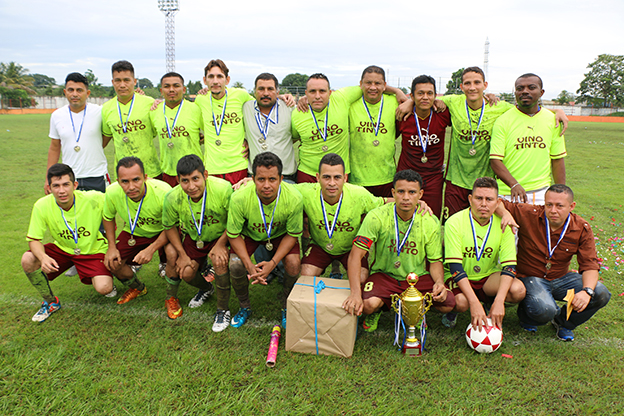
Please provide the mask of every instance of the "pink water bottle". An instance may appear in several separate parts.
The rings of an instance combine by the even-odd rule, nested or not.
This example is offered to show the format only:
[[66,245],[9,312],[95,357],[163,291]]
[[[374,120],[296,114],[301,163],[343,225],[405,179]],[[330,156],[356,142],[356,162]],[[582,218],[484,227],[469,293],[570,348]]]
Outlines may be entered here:
[[277,353],[279,344],[279,340],[281,335],[281,329],[279,325],[275,325],[272,330],[269,349],[266,362],[266,365],[271,368],[275,367]]

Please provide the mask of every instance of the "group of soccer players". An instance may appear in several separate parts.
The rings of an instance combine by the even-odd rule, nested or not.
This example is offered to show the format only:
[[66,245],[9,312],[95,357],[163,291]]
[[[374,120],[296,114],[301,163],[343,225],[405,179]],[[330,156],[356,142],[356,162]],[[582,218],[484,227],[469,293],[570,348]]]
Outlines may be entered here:
[[[177,291],[182,280],[199,290],[188,306],[199,307],[215,292],[217,308],[212,329],[216,332],[245,324],[252,315],[248,284],[266,284],[278,273],[283,280],[282,326],[286,327],[286,299],[300,275],[320,275],[331,265],[331,277],[340,278],[339,263],[347,270],[351,293],[342,306],[349,314],[365,314],[364,330],[375,331],[382,309],[390,307],[391,295],[405,290],[407,273],[419,274],[418,290],[433,293],[434,308],[443,313],[442,323],[453,328],[458,313],[470,310],[473,326],[502,325],[506,303],[517,303],[521,325],[529,332],[552,320],[561,339],[573,340],[572,330],[609,302],[609,291],[600,283],[591,227],[574,213],[573,191],[565,184],[565,145],[559,121],[567,125],[567,117],[541,108],[542,81],[536,74],[524,74],[516,80],[516,107],[483,94],[487,86],[482,69],[470,67],[462,72],[462,95],[437,98],[434,78],[424,75],[414,78],[410,96],[386,84],[384,70],[372,65],[363,70],[360,85],[332,91],[326,75],[312,74],[295,111],[292,95],[280,95],[276,76],[264,72],[256,78],[254,96],[241,89],[229,88],[229,68],[219,59],[210,61],[204,70],[205,90],[192,102],[185,99],[184,79],[179,73],[166,73],[161,79],[162,103],[135,92],[134,67],[125,60],[111,66],[116,97],[100,107],[85,103],[89,93],[87,80],[76,72],[67,77],[65,91],[69,104],[52,114],[46,192],[52,193],[35,202],[27,237],[30,249],[22,258],[23,270],[45,300],[32,320],[42,322],[62,306],[48,283],[74,265],[81,280],[106,297],[117,297],[113,276],[128,288],[117,301],[121,305],[147,293],[147,286],[137,278],[138,266],[150,262],[157,251],[167,288],[165,304],[170,320],[183,315]],[[117,182],[105,189],[106,171],[102,172],[103,149],[112,140],[114,144]],[[563,288],[574,288],[572,317],[554,301],[564,299]],[[445,170],[444,139],[447,126],[453,127]],[[240,306],[232,317],[229,306],[232,286]],[[581,273],[569,272],[570,258],[576,253]],[[41,244],[47,227],[56,241]],[[519,226],[518,255],[511,226]],[[402,144],[397,166],[395,159],[397,137]],[[117,236],[117,216],[125,223]],[[443,245],[440,218],[445,222]],[[62,149],[64,164],[57,163]],[[296,159],[294,143],[300,141]]]

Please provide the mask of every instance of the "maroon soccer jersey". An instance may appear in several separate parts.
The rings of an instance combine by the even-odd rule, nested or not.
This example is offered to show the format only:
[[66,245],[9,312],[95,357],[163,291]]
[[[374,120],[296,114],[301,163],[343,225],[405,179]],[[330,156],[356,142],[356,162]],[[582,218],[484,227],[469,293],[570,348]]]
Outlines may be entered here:
[[[449,110],[440,113],[432,112],[431,122],[429,124],[429,117],[422,119],[418,119],[423,140],[426,140],[426,154],[423,155],[423,151],[418,133],[416,129],[415,117],[413,111],[407,120],[399,122],[397,130],[401,135],[402,149],[397,170],[412,169],[424,176],[434,173],[440,172],[444,161],[444,147],[445,131],[446,127],[451,125],[451,120]],[[428,160],[425,162],[421,161],[424,155]]]

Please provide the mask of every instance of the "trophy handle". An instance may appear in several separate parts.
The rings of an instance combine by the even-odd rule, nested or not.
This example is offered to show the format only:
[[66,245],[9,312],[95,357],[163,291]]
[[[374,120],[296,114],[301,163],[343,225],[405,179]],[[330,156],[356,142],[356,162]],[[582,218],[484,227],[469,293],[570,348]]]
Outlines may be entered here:
[[423,316],[426,314],[432,305],[433,303],[433,297],[431,293],[429,292],[423,296]]
[[400,296],[397,294],[391,294],[391,307],[394,311],[394,312],[398,314],[398,310],[396,304],[397,304],[397,300],[400,300]]

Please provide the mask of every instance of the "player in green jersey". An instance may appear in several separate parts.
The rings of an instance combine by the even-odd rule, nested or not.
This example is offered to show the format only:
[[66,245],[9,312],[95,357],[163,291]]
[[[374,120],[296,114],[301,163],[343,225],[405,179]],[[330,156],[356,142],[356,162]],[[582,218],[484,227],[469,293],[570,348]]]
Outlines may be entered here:
[[[41,323],[61,307],[59,299],[53,294],[49,282],[75,264],[82,284],[92,284],[97,292],[110,298],[116,295],[111,273],[103,265],[104,255],[107,247],[105,239],[99,231],[102,219],[102,211],[104,203],[104,194],[97,191],[76,191],[78,184],[71,168],[64,164],[54,164],[48,170],[47,177],[51,193],[39,199],[33,207],[27,238],[30,250],[24,253],[21,260],[21,265],[29,280],[43,298],[42,306],[31,320]],[[41,243],[48,229],[55,242],[46,244]]]
[[[195,299],[189,303],[189,307],[201,306],[214,289],[211,281],[215,280],[217,292],[217,312],[212,329],[216,332],[224,330],[229,324],[229,319],[224,319],[225,315],[229,315],[228,307],[230,294],[230,268],[237,259],[230,255],[225,232],[232,189],[228,181],[209,176],[201,159],[196,155],[188,155],[181,158],[177,166],[180,185],[175,187],[166,195],[163,210],[163,223],[168,239],[177,253],[175,272],[171,270],[166,278],[169,285],[167,291],[168,303],[174,302],[178,304],[177,294],[180,278],[200,290]],[[197,272],[206,267],[208,258],[214,269],[214,278]]]
[[[252,166],[254,185],[248,185],[241,188],[232,195],[230,211],[227,226],[227,233],[232,249],[240,258],[244,267],[233,267],[231,272],[232,282],[240,303],[240,310],[232,319],[232,326],[238,327],[244,324],[251,315],[251,307],[248,292],[249,279],[254,284],[267,284],[266,278],[282,259],[285,267],[282,318],[282,323],[285,327],[286,315],[286,300],[300,273],[301,264],[298,239],[302,232],[303,205],[301,195],[294,186],[282,181],[282,163],[278,156],[270,152],[265,152],[257,155],[254,159]],[[264,244],[272,259],[254,264],[250,257],[260,244]]]
[[[104,224],[108,246],[104,261],[105,265],[128,289],[116,303],[123,304],[147,293],[147,287],[137,277],[130,265],[141,265],[149,263],[155,253],[162,249],[168,243],[162,224],[162,210],[164,195],[172,189],[167,183],[154,179],[147,180],[142,161],[135,157],[125,157],[118,162],[116,170],[118,179],[116,183],[106,189],[106,201],[103,214]],[[124,219],[123,229],[116,239],[116,218],[117,213]]]
[[[491,319],[493,325],[501,329],[505,312],[505,302],[518,303],[524,298],[526,292],[523,284],[516,277],[516,251],[513,231],[502,229],[500,216],[493,215],[498,206],[498,187],[495,180],[488,177],[476,179],[469,197],[470,208],[460,211],[449,218],[445,225],[445,261],[447,266],[446,275],[447,283],[455,295],[456,303],[454,311],[444,315],[442,321],[448,327],[455,326],[457,313],[470,309],[472,325],[480,330],[482,326],[487,326],[487,318]],[[487,316],[481,303],[492,304]]]
[[111,139],[114,143],[116,163],[125,156],[136,156],[143,161],[147,175],[152,178],[160,179],[162,171],[154,142],[154,136],[149,112],[154,100],[150,97],[135,93],[135,86],[137,82],[132,64],[127,61],[118,61],[112,65],[112,83],[116,93],[116,99],[108,100],[102,107],[102,131],[104,148]]

